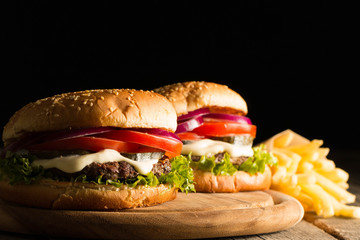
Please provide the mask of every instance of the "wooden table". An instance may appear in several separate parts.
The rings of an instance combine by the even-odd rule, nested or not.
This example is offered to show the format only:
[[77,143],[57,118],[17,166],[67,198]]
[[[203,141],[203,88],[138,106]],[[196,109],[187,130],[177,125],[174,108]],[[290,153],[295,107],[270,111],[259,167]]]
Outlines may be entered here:
[[[360,239],[360,219],[349,219],[336,217],[328,218],[320,218],[311,213],[306,213],[303,220],[293,227],[287,230],[273,233],[248,236],[244,236],[225,238],[220,238],[223,239],[231,240],[240,239],[255,240],[292,239],[306,240],[323,239]],[[337,166],[341,167],[350,173],[350,178],[349,182],[350,186],[349,191],[357,195],[357,199],[355,205],[360,206],[360,174],[358,166],[354,167],[359,162],[360,154],[356,153],[347,156],[343,155],[336,158],[338,159],[351,158],[352,161],[346,161],[338,164],[336,161]],[[0,232],[0,239],[18,240],[23,239],[23,240],[42,239],[58,239],[52,237],[34,236],[4,232]]]

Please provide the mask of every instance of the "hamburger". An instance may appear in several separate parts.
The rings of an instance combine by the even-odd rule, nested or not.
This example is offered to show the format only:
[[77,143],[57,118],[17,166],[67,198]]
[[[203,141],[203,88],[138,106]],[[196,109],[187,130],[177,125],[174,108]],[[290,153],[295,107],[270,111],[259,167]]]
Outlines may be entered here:
[[182,155],[187,156],[194,171],[195,188],[197,192],[233,192],[269,189],[271,182],[271,172],[269,165],[276,164],[276,158],[262,149],[263,147],[252,147],[253,141],[256,135],[256,127],[246,115],[248,111],[246,102],[240,95],[225,85],[208,82],[191,81],[172,84],[153,90],[167,97],[177,111],[178,119],[177,134],[183,142]]
[[81,91],[61,94],[39,100],[28,104],[14,114],[4,128],[2,137],[4,144],[0,159],[0,197],[5,200],[33,207],[56,209],[99,210],[131,208],[151,206],[175,199],[178,189],[187,192],[193,190],[192,171],[186,158],[180,156],[183,142],[174,134],[177,124],[177,115],[171,103],[164,97],[151,91],[124,89],[106,89]]

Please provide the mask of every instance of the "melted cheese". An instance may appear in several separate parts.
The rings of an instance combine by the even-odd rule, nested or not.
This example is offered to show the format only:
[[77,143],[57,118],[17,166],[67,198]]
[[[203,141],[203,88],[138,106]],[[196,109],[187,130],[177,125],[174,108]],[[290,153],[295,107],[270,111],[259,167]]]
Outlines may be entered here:
[[94,153],[82,155],[74,155],[57,157],[52,159],[40,159],[36,160],[31,164],[34,166],[41,166],[46,169],[51,168],[56,168],[67,173],[72,173],[80,171],[86,166],[94,162],[98,163],[102,163],[118,161],[124,161],[132,165],[139,173],[144,175],[149,173],[153,167],[153,164],[155,164],[159,161],[156,159],[150,159],[142,162],[132,160],[123,156],[118,152],[114,150],[110,149],[106,149],[101,151]]
[[181,154],[186,155],[190,153],[195,156],[200,156],[205,155],[207,156],[212,155],[223,152],[228,152],[230,156],[231,157],[250,156],[248,157],[253,156],[253,151],[251,145],[244,146],[240,146],[221,141],[214,140],[208,139],[204,139],[202,140],[194,141],[194,142],[187,144],[183,145],[182,151]]

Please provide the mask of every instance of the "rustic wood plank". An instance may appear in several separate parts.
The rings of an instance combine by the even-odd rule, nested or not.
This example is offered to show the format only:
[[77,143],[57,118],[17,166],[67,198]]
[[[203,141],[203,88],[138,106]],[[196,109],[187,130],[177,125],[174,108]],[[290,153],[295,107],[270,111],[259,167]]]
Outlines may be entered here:
[[257,235],[249,236],[244,236],[229,238],[221,238],[221,240],[287,240],[291,239],[302,240],[313,240],[317,239],[332,240],[337,240],[335,238],[312,224],[303,220],[296,225],[292,228],[282,231],[273,233]]

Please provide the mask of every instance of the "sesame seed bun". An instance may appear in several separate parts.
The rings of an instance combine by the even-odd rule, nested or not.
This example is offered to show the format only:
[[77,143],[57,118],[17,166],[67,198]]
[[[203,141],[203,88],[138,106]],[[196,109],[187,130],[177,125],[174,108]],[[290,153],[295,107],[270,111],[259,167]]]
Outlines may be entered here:
[[4,128],[3,135],[3,139],[5,146],[9,143],[27,133],[53,131],[77,128],[100,127],[141,128],[159,128],[174,132],[176,129],[176,113],[171,103],[164,97],[152,91],[147,91],[127,89],[108,89],[104,90],[90,90],[66,93],[57,95],[39,100],[28,104],[14,114]]
[[178,116],[180,116],[201,108],[212,108],[217,111],[233,113],[241,113],[242,115],[246,115],[248,111],[246,102],[239,94],[228,87],[228,86],[210,82],[196,81],[191,81],[189,82],[182,82],[164,86],[156,89],[154,91],[168,98],[175,108]]

